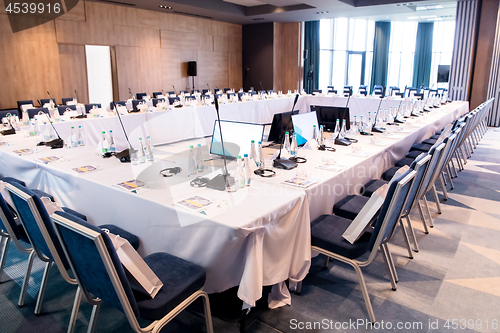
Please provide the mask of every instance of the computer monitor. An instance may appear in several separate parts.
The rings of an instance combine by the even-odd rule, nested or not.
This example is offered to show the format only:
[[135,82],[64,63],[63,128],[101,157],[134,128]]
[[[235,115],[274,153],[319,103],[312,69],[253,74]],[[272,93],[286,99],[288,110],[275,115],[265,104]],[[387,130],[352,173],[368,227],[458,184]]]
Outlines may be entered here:
[[335,131],[336,120],[339,119],[341,123],[344,118],[346,121],[346,130],[350,130],[350,117],[349,108],[342,107],[322,106],[311,106],[311,111],[315,111],[317,115],[319,125],[323,125],[325,131]]
[[271,127],[267,141],[270,142],[280,143],[281,142],[285,132],[292,132],[293,128],[291,116],[299,113],[299,110],[290,111],[276,114],[274,114],[272,123]]
[[304,114],[292,115],[292,120],[294,131],[296,135],[297,139],[297,145],[302,145],[312,138],[313,130],[313,125],[316,125],[316,128],[318,128],[318,121],[317,116],[315,111],[311,112],[305,113]]
[[[231,158],[235,158],[239,155],[249,154],[252,140],[256,143],[262,140],[265,125],[221,120],[220,125],[222,132],[225,156]],[[215,120],[210,152],[211,154],[223,156],[223,152],[218,120]]]

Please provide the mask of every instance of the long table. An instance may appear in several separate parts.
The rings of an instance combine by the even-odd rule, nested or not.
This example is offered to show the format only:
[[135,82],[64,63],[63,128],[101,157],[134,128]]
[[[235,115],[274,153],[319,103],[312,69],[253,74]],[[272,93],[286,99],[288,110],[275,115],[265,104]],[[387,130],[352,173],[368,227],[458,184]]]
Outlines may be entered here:
[[[311,260],[309,222],[318,216],[331,213],[333,204],[348,194],[355,193],[360,186],[370,179],[379,177],[382,172],[403,156],[413,143],[427,137],[468,111],[468,102],[453,102],[423,117],[408,121],[403,131],[397,131],[404,126],[387,126],[389,134],[377,134],[371,137],[358,136],[359,142],[355,145],[370,154],[364,157],[352,156],[352,147],[338,147],[335,153],[301,149],[300,154],[307,158],[308,162],[291,171],[278,170],[275,178],[253,177],[251,186],[233,193],[221,192],[205,188],[192,188],[189,183],[195,178],[183,172],[173,177],[163,178],[158,174],[161,169],[178,165],[186,171],[188,145],[199,143],[203,144],[205,158],[209,158],[208,150],[209,140],[205,138],[156,147],[154,163],[136,165],[122,164],[115,158],[105,159],[95,155],[92,147],[52,150],[42,147],[31,155],[19,156],[11,151],[34,147],[37,138],[25,138],[19,134],[6,138],[12,145],[0,147],[0,166],[2,174],[25,180],[29,185],[52,193],[61,205],[69,206],[87,215],[90,222],[96,224],[113,223],[139,236],[141,241],[140,254],[145,255],[159,251],[165,251],[201,265],[207,270],[206,292],[218,292],[239,285],[238,296],[250,307],[261,297],[262,286],[273,285],[271,307],[290,303],[290,296],[284,282],[287,278],[294,282],[302,280],[307,274]],[[204,214],[188,212],[177,207],[174,203],[193,195],[205,197],[215,203]],[[319,182],[305,190],[284,184],[284,180],[295,176],[304,173]],[[128,193],[112,185],[132,179],[139,179],[149,187],[144,192]],[[331,159],[346,166],[340,173],[318,169],[318,165]],[[223,161],[215,159],[202,175],[210,178],[221,171]],[[79,176],[70,169],[88,164],[98,166],[102,170]],[[35,159],[52,155],[60,156],[64,160],[48,164],[38,163]],[[276,151],[270,149],[263,152],[268,157]],[[234,170],[235,162],[230,162],[227,169]]]
[[[204,137],[212,135],[216,114],[214,106],[191,107],[173,108],[167,111],[143,112],[127,114],[122,116],[122,120],[132,145],[137,146],[139,136],[144,139],[149,135],[154,145],[163,144]],[[282,98],[254,101],[231,103],[220,105],[220,118],[225,120],[264,124],[271,124],[274,114],[292,110],[294,97],[282,97]],[[88,145],[96,146],[102,138],[102,132],[112,130],[117,144],[117,149],[121,150],[129,148],[117,116],[59,121],[54,124],[57,131],[62,138],[68,142],[71,132],[71,127],[81,126]],[[348,101],[346,97],[326,96],[308,96],[300,96],[296,108],[301,113],[309,112],[311,105],[346,107]],[[359,116],[363,115],[367,119],[367,113],[376,111],[380,102],[380,98],[350,97],[349,102],[350,113],[352,121],[355,115]],[[383,98],[381,108],[397,107],[401,100],[390,100]]]

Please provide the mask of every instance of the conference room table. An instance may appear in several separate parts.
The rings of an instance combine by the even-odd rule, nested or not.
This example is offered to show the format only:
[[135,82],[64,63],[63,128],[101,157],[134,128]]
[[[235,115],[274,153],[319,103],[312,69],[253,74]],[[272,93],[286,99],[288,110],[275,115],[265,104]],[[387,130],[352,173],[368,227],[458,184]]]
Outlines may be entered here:
[[[213,105],[207,106],[193,106],[178,108],[170,107],[170,110],[165,110],[149,112],[139,112],[122,115],[121,118],[131,144],[136,148],[140,137],[144,139],[149,135],[154,145],[164,144],[197,138],[201,138],[212,135],[217,114]],[[274,114],[290,111],[293,105],[294,96],[288,97],[285,95],[271,99],[220,104],[220,118],[224,120],[263,124],[271,124]],[[102,131],[108,132],[112,129],[118,150],[127,149],[128,145],[119,120],[117,116],[95,117],[89,114],[87,119],[78,119],[55,122],[54,124],[57,132],[63,139],[69,142],[72,127],[76,129],[81,126],[88,145],[96,146],[102,138]],[[310,105],[316,105],[343,107],[347,105],[348,98],[340,96],[323,96],[301,95],[295,108],[300,113],[310,112]],[[350,116],[353,121],[355,116],[363,115],[367,121],[368,112],[375,112],[380,102],[380,98],[354,96],[349,99]],[[396,107],[406,101],[383,98],[381,103],[380,108]]]
[[[356,193],[362,184],[377,177],[405,154],[413,143],[426,138],[468,111],[468,102],[453,102],[400,126],[386,126],[388,132],[371,136],[354,136],[359,142],[348,147],[336,146],[336,152],[300,149],[299,154],[308,160],[293,170],[277,170],[274,178],[252,177],[251,186],[230,193],[204,187],[195,188],[190,185],[196,176],[212,177],[222,172],[223,160],[208,153],[210,138],[195,139],[154,147],[155,161],[136,165],[120,163],[115,157],[105,159],[96,154],[93,146],[52,150],[47,147],[34,147],[40,138],[27,138],[20,134],[3,138],[4,143],[0,147],[0,170],[3,175],[15,177],[26,181],[29,187],[43,190],[53,194],[60,205],[70,207],[86,215],[91,224],[113,223],[139,236],[141,243],[139,252],[144,255],[160,251],[168,252],[203,266],[207,273],[205,289],[208,293],[221,292],[238,285],[238,295],[247,307],[253,306],[262,295],[262,287],[272,285],[270,308],[292,303],[286,283],[287,278],[292,283],[300,281],[306,276],[311,262],[310,239],[310,222],[320,215],[332,213],[333,204],[348,194]],[[192,175],[187,174],[188,146],[197,143],[202,145],[206,168],[203,173]],[[176,203],[197,195],[213,203],[202,212],[191,212]],[[304,189],[283,182],[297,176],[305,176],[316,183]],[[143,182],[144,186],[134,193],[118,188],[117,184],[135,179]],[[160,170],[179,166],[182,171],[171,177],[161,177]],[[73,169],[86,165],[96,166],[96,171],[78,175]],[[338,172],[318,168],[321,164],[334,164],[340,167]],[[55,155],[61,159],[47,164],[36,160]],[[264,149],[266,159],[277,153],[277,146]],[[230,173],[235,169],[235,161],[228,161],[227,167]],[[17,150],[32,149],[31,153],[20,156]]]

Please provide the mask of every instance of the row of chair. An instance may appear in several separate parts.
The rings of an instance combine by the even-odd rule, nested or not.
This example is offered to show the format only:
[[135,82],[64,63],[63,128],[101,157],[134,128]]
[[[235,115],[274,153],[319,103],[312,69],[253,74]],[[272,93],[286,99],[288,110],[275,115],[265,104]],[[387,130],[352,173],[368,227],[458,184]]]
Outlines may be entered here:
[[[411,97],[412,91],[415,98],[422,99],[425,91],[429,91],[429,93],[434,93],[439,96],[443,96],[444,92],[448,90],[445,88],[432,89],[425,87],[419,89],[411,87],[407,88],[401,93],[399,87],[391,86],[388,90],[388,97],[393,95],[400,97]],[[384,87],[380,85],[375,85],[373,90],[373,94],[378,96],[383,97],[384,93]],[[358,87],[358,92],[362,95],[367,96],[368,92],[368,85],[362,85]],[[353,86],[344,86],[343,91],[343,95],[347,95],[352,96],[353,92]],[[332,93],[337,94],[337,90],[334,89],[334,86],[327,86],[327,93]],[[322,89],[315,89],[311,92],[316,93],[322,93]]]
[[[4,267],[10,242],[13,241],[17,249],[23,253],[29,253],[28,263],[20,294],[18,305],[23,306],[33,263],[35,256],[46,264],[35,307],[35,315],[40,313],[51,267],[55,264],[66,282],[78,286],[69,323],[68,332],[73,332],[82,296],[93,306],[88,332],[94,331],[100,305],[105,301],[124,313],[135,332],[157,332],[174,317],[200,296],[204,299],[207,331],[212,332],[210,308],[208,296],[203,290],[206,275],[203,267],[166,253],[155,253],[143,258],[164,284],[153,300],[133,291],[113,245],[108,235],[107,231],[125,238],[137,250],[139,246],[138,237],[116,226],[108,224],[97,227],[86,222],[87,217],[66,207],[49,216],[41,197],[46,197],[53,201],[53,197],[49,194],[41,191],[28,189],[23,181],[5,176],[0,184],[6,188],[11,205],[0,194],[0,234],[3,245],[0,263],[0,276]],[[152,320],[151,324],[144,328],[139,325],[138,318]]]
[[[461,170],[487,128],[486,119],[493,100],[489,100],[459,119],[449,126],[449,130],[440,131],[430,138],[412,146],[408,154],[393,167],[384,172],[381,179],[374,179],[365,184],[360,194],[348,196],[334,205],[333,210],[334,215],[322,215],[311,223],[311,244],[313,250],[326,256],[325,268],[331,258],[344,262],[352,266],[356,271],[371,323],[376,321],[361,268],[369,265],[374,260],[380,249],[385,263],[393,290],[395,290],[398,279],[396,268],[387,244],[399,225],[403,235],[409,257],[413,258],[412,251],[419,252],[418,244],[410,219],[410,212],[418,206],[426,235],[428,231],[427,223],[433,228],[433,220],[426,197],[427,192],[433,192],[439,214],[441,210],[435,184],[439,180],[445,199],[447,199],[446,176],[453,189],[452,179],[458,175],[453,160],[454,158]],[[385,184],[389,184],[389,189],[381,208],[372,224],[372,228],[363,234],[360,239],[353,244],[349,243],[342,237],[343,233],[359,213],[374,192]],[[396,172],[405,165],[409,165],[409,170],[394,180]],[[301,291],[301,283],[298,284],[297,293]],[[369,257],[364,255],[370,251]]]

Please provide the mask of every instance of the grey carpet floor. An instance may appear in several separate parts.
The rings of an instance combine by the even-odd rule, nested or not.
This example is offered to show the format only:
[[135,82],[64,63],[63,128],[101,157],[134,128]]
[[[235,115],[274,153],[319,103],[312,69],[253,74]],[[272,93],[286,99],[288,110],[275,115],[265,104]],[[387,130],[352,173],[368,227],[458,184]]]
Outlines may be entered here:
[[[420,215],[412,213],[411,217],[421,249],[412,260],[408,259],[401,233],[396,233],[389,246],[395,261],[399,278],[398,291],[392,291],[382,259],[378,257],[371,265],[363,269],[374,311],[378,321],[376,327],[370,327],[364,302],[353,268],[341,263],[331,262],[328,269],[323,269],[323,257],[314,258],[310,272],[304,281],[301,295],[292,294],[292,305],[273,310],[261,307],[251,312],[246,321],[246,331],[251,333],[296,332],[500,332],[500,131],[489,129],[465,167],[454,180],[455,187],[446,202],[441,195],[442,214],[438,214],[433,200],[429,196],[431,212],[434,218],[434,226],[428,235],[424,234]],[[17,301],[28,255],[19,253],[11,243],[5,270],[0,282],[0,333],[23,332],[66,332],[73,299],[76,288],[65,283],[55,268],[51,273],[51,280],[47,288],[42,314],[35,316],[33,312],[43,268],[42,262],[36,262],[24,308],[18,308]],[[204,317],[199,304],[195,304],[167,325],[162,332],[205,332]],[[103,304],[97,324],[97,332],[132,332],[124,314]],[[214,332],[239,332],[239,323],[225,321],[214,315]],[[86,332],[91,307],[83,300],[75,332]],[[213,310],[217,313],[225,312],[223,307]]]

